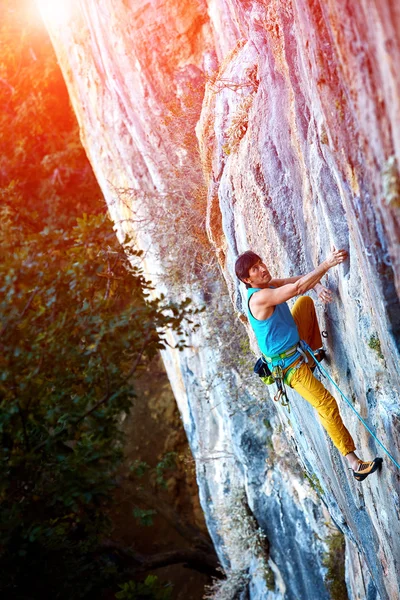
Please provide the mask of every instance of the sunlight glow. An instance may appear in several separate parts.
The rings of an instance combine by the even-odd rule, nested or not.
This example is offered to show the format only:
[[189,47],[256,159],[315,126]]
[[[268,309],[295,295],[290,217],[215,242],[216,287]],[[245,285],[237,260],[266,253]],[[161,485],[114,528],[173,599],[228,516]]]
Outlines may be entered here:
[[72,6],[73,0],[36,0],[38,6],[43,19],[47,23],[52,26],[58,26],[66,25],[72,16]]

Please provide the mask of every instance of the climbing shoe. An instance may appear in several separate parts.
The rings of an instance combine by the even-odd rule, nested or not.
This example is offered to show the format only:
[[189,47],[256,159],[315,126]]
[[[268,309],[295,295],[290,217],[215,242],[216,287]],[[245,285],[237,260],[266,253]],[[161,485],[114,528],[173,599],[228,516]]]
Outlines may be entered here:
[[353,472],[354,476],[357,481],[363,481],[369,475],[373,473],[381,467],[383,460],[379,456],[370,462],[359,461],[359,464],[357,470]]
[[321,348],[318,349],[314,351],[314,353],[315,359],[319,362],[326,358],[326,354],[325,349],[321,347]]
[[[326,354],[325,349],[321,347],[313,352],[315,358],[318,363],[322,361],[322,360],[326,358]],[[315,363],[311,368],[311,371],[314,372],[317,366]]]

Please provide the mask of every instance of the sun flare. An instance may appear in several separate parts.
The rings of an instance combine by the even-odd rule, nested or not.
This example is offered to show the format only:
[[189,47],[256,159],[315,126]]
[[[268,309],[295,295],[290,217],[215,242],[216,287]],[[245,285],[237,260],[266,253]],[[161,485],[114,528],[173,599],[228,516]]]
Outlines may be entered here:
[[67,24],[72,15],[72,6],[73,0],[36,0],[41,14],[44,21],[54,26],[61,26]]

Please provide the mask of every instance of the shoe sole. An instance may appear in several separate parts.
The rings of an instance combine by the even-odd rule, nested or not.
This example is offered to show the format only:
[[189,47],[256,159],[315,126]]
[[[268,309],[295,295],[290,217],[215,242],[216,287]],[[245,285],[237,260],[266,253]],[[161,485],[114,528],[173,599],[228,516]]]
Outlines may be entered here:
[[364,474],[360,474],[356,472],[354,472],[354,476],[357,481],[362,481],[370,475],[378,470],[381,466],[383,462],[383,458],[377,458],[373,461],[373,466],[369,472]]

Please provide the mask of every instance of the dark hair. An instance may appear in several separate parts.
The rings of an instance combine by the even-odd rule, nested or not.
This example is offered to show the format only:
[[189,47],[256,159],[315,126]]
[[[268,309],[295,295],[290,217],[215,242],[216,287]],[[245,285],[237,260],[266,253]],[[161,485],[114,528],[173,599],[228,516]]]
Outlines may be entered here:
[[261,257],[252,251],[249,250],[241,254],[237,259],[235,263],[235,272],[237,277],[245,284],[248,289],[249,285],[242,280],[249,277],[249,271],[251,267],[261,260]]

